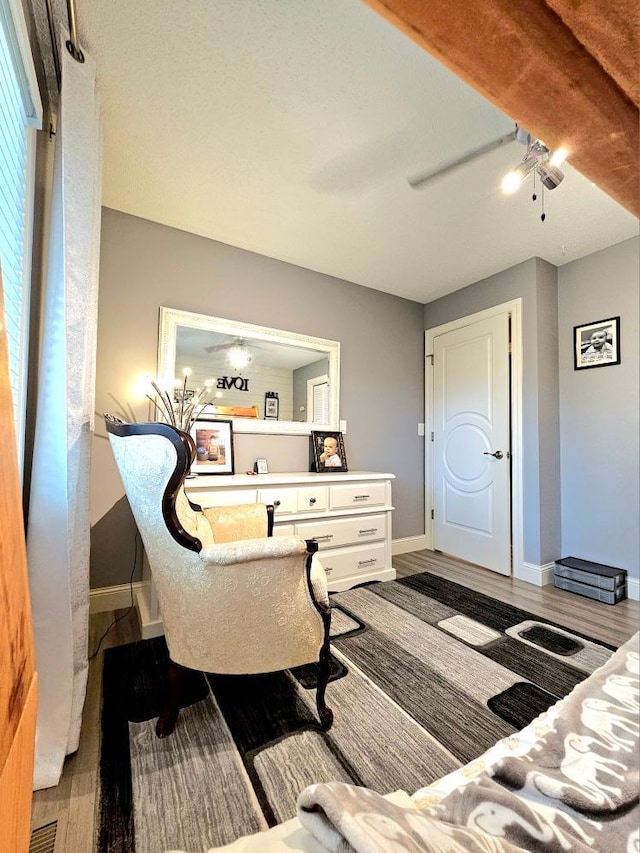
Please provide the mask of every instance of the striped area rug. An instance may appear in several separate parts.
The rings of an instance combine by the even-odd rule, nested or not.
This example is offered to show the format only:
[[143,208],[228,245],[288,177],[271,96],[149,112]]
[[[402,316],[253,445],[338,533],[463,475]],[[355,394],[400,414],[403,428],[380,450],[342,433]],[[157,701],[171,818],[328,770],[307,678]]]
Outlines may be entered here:
[[154,853],[174,849],[198,853],[293,817],[298,793],[310,783],[340,779],[385,793],[399,789],[413,792],[479,755],[498,739],[522,727],[607,660],[613,649],[514,607],[425,572],[391,582],[370,584],[332,595],[333,672],[326,696],[336,718],[329,733],[318,729],[315,707],[315,666],[261,676],[229,677],[194,673],[175,733],[160,741],[153,730],[160,707],[167,652],[163,637],[114,648],[105,651],[100,775],[101,784],[98,853]]

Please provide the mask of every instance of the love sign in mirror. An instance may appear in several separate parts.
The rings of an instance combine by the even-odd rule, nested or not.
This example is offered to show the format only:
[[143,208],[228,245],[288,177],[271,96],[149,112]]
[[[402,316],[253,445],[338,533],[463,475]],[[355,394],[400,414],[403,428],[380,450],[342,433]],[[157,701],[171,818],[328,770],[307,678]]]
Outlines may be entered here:
[[235,432],[283,434],[310,434],[312,429],[337,430],[339,423],[339,368],[340,346],[338,342],[196,313],[160,307],[158,378],[164,387],[183,387],[184,370],[188,371],[187,395],[207,386],[211,406],[204,409],[202,415],[231,416]]

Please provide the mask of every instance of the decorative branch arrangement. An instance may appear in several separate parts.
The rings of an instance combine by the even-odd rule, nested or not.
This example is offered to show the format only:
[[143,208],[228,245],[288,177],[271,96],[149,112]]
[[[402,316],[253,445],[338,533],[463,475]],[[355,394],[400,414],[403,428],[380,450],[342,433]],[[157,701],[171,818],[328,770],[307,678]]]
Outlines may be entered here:
[[149,381],[157,396],[157,401],[149,394],[145,395],[155,407],[163,420],[176,428],[188,433],[193,423],[199,419],[205,407],[212,404],[212,400],[208,399],[214,380],[208,380],[203,388],[197,388],[187,400],[187,381],[192,371],[186,367],[183,372],[184,376],[182,388],[176,392],[173,400],[169,391],[162,390],[154,379],[149,376]]

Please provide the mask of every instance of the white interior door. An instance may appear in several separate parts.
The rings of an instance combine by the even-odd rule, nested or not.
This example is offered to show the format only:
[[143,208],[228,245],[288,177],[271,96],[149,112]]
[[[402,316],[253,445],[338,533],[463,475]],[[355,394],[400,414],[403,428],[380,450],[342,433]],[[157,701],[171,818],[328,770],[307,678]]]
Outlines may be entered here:
[[505,313],[435,336],[433,343],[434,368],[433,381],[433,472],[434,548],[503,574],[511,574],[510,450],[509,445],[509,314]]

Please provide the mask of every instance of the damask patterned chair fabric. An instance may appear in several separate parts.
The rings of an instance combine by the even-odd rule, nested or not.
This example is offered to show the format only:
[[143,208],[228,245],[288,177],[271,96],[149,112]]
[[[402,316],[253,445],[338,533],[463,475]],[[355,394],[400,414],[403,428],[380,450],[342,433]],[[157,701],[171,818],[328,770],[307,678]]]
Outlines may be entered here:
[[325,658],[328,678],[328,637],[330,616],[326,579],[320,561],[312,560],[313,547],[297,537],[265,537],[217,543],[207,517],[187,500],[182,484],[190,466],[192,450],[185,434],[165,424],[125,424],[110,416],[105,416],[108,434],[124,487],[144,545],[156,589],[171,661],[183,667],[222,674],[244,674],[278,671]]

